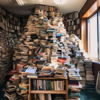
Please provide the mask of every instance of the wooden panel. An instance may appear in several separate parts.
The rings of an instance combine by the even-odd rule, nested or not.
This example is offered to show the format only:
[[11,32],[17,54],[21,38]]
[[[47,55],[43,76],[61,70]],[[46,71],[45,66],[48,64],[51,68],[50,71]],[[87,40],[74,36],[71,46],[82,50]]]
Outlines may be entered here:
[[98,7],[99,9],[100,6],[100,0],[97,1]]
[[[87,53],[88,52],[88,42],[87,41],[88,41],[88,37],[87,37],[87,18],[91,17],[98,10],[98,3],[100,0],[97,1],[97,0],[93,0],[91,1],[91,0],[88,0],[85,5],[83,6],[83,8],[81,9],[81,11],[80,11],[80,15],[82,19],[82,23],[81,23],[81,38],[83,43],[83,47]],[[89,3],[91,3],[89,4]],[[89,2],[90,1],[90,2]],[[87,6],[86,6],[87,5]]]
[[29,91],[28,100],[31,100],[31,79],[29,79]]
[[33,94],[67,94],[66,90],[64,91],[60,91],[62,90],[58,91],[43,91],[39,90],[35,90],[30,92]]
[[87,0],[87,1],[80,11],[80,12],[79,14],[81,19],[83,16],[86,17],[88,16],[88,17],[92,15],[94,12],[95,14],[95,12],[99,7],[100,9],[100,0]]
[[68,100],[68,80],[66,80],[66,100]]
[[29,77],[31,78],[27,77],[30,79],[38,79],[45,80],[43,79],[48,80],[57,80],[60,79],[65,80],[68,79],[63,77],[63,78],[58,77],[56,78],[53,77],[49,78],[51,77],[45,78],[33,78]]
[[98,8],[97,5],[97,0],[88,11],[84,14],[83,18],[87,18],[91,16],[96,12]]
[[87,53],[88,49],[88,47],[87,44],[88,46],[87,41],[88,41],[87,36],[87,24],[86,19],[82,19],[81,28],[81,38],[83,45],[83,47]]
[[89,9],[95,2],[96,1],[98,0],[87,0],[87,1],[84,5],[80,11],[80,17],[82,17]]

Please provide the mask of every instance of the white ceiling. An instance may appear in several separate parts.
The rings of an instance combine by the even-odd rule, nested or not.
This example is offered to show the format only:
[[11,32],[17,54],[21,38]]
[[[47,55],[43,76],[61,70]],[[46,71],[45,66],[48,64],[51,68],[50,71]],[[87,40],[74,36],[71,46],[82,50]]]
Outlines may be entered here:
[[17,0],[0,0],[0,5],[2,5],[9,11],[16,14],[23,15],[27,15],[31,13],[31,10],[34,5],[35,4],[39,4],[50,5],[58,7],[62,12],[64,14],[75,11],[80,11],[80,10],[83,6],[87,0],[64,0],[64,3],[63,2],[63,0],[59,0],[57,1],[61,1],[63,4],[59,3],[61,4],[57,5],[59,4],[55,4],[54,0],[20,0],[18,1],[22,1],[23,5],[18,5],[17,1],[16,3]]

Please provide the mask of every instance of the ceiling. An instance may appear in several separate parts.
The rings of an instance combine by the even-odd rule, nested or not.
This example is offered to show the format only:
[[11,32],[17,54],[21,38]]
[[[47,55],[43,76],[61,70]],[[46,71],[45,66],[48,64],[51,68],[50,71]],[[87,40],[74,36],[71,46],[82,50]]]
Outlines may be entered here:
[[[32,7],[33,9],[34,4],[39,4],[50,5],[58,7],[62,12],[64,14],[75,11],[80,11],[80,10],[83,6],[87,0],[0,0],[0,5],[1,5],[10,12],[15,13],[13,14],[24,15],[29,15],[31,12]],[[58,4],[59,2],[57,1],[60,1],[60,4]],[[55,1],[57,2],[54,2]]]

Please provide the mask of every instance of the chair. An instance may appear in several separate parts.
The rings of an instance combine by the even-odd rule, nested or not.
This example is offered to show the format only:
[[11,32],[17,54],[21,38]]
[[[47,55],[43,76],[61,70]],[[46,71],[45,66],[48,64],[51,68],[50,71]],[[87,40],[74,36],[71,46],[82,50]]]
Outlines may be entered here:
[[100,71],[99,71],[97,76],[96,87],[96,91],[99,95],[100,93]]

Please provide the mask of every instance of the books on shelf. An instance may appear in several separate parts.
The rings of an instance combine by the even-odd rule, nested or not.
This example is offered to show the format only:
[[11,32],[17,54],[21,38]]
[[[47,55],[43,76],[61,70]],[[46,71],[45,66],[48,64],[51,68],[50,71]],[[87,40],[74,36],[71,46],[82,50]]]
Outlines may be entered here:
[[54,90],[57,91],[55,90],[60,91],[62,90],[63,91],[65,89],[64,86],[65,83],[64,80],[45,80],[33,79],[32,82],[32,90]]
[[80,26],[80,21],[78,12],[71,12],[73,13],[69,13],[65,15],[64,16],[64,20],[65,26],[67,30],[68,33],[71,34],[76,34],[77,36],[80,35],[80,28],[79,24]]
[[47,94],[45,98],[47,99],[45,100],[52,100],[52,98],[51,94]]

